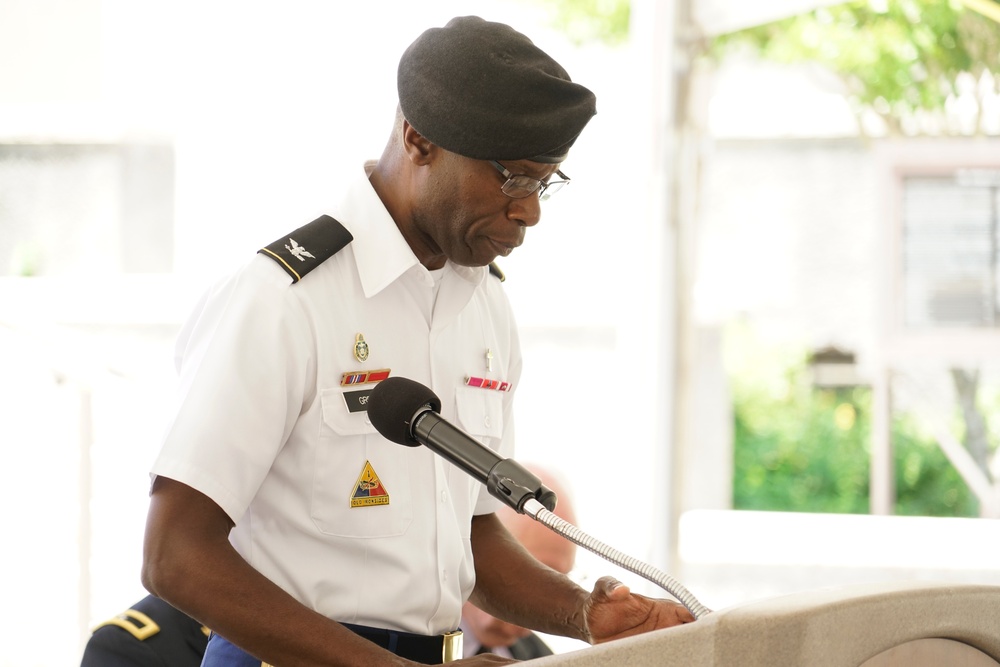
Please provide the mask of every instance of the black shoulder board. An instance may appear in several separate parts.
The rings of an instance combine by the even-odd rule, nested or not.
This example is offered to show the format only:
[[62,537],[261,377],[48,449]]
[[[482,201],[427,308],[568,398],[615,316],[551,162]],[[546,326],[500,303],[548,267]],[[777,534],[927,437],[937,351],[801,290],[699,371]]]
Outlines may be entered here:
[[489,272],[499,279],[501,283],[505,281],[505,275],[501,269],[494,263],[489,263]]
[[327,215],[323,215],[312,222],[279,239],[258,251],[275,260],[292,278],[294,283],[302,279],[305,275],[338,252],[353,240],[351,233],[338,221]]

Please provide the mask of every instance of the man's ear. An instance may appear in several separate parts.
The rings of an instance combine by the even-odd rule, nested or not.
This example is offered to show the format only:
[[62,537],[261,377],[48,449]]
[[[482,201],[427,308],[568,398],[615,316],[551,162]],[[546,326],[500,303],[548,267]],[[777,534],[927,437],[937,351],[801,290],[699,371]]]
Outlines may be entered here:
[[415,130],[408,122],[404,120],[402,130],[402,139],[403,149],[412,163],[416,165],[424,165],[430,162],[439,148]]

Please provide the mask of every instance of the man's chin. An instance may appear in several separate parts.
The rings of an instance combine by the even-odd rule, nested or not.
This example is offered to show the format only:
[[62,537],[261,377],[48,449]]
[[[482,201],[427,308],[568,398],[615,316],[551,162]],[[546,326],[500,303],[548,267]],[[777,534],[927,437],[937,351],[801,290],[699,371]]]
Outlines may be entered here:
[[460,260],[451,259],[452,262],[460,266],[471,268],[480,268],[487,267],[496,260],[498,256],[495,255],[488,259],[477,258],[459,259]]

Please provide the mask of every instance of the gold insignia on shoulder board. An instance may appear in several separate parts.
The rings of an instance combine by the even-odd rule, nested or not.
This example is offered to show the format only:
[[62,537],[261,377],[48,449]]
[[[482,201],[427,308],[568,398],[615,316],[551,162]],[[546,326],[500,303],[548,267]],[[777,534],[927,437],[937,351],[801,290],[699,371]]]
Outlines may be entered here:
[[113,625],[122,628],[130,633],[137,640],[142,641],[160,632],[160,628],[158,624],[145,614],[139,611],[133,609],[129,609],[124,612],[95,627],[95,632],[98,628],[108,625]]
[[359,362],[363,362],[367,360],[369,356],[369,347],[362,334],[358,332],[354,346],[354,357]]

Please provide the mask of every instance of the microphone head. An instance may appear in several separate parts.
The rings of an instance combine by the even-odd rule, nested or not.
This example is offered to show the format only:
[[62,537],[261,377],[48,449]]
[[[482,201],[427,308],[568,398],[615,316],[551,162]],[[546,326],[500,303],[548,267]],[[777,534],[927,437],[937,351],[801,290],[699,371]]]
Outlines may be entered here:
[[415,381],[402,377],[390,377],[378,383],[369,396],[367,412],[371,423],[382,436],[395,443],[410,446],[418,446],[420,443],[412,437],[411,423],[422,407],[429,406],[432,411],[441,412],[441,401],[431,389]]

